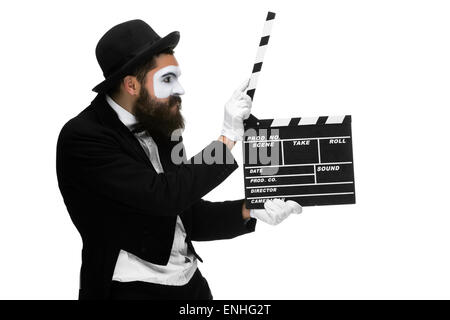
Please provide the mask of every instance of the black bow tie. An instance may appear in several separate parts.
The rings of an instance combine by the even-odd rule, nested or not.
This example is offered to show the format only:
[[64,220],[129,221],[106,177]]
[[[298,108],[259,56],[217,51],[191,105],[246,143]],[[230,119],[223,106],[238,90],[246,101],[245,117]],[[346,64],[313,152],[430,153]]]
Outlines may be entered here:
[[142,125],[137,124],[131,131],[133,134],[137,134],[143,132],[147,131],[146,130]]

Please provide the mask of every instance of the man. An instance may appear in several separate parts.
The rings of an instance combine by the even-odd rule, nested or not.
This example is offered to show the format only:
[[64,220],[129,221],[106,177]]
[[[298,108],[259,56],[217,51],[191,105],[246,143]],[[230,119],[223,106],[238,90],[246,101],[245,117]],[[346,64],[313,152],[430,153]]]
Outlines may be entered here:
[[[188,162],[185,157],[184,148],[180,148],[183,161],[174,158],[173,148],[182,144],[182,139],[172,142],[172,134],[185,126],[180,112],[183,89],[178,81],[181,72],[173,51],[179,40],[179,32],[173,32],[162,38],[147,24],[140,20],[132,20],[113,27],[98,42],[96,56],[105,77],[104,81],[93,89],[98,94],[88,107],[64,125],[59,136],[57,147],[57,173],[59,186],[69,213],[83,240],[79,299],[213,299],[207,282],[198,269],[197,262],[202,260],[195,250],[192,241],[205,241],[231,238],[254,231],[257,218],[273,225],[279,223],[291,213],[300,213],[301,206],[291,201],[267,201],[264,210],[247,210],[242,199],[220,202],[204,201],[202,197],[226,179],[238,166],[230,151],[243,134],[243,121],[250,115],[251,99],[244,93],[248,80],[237,90],[226,105],[222,134]],[[205,161],[209,157],[215,161]]]

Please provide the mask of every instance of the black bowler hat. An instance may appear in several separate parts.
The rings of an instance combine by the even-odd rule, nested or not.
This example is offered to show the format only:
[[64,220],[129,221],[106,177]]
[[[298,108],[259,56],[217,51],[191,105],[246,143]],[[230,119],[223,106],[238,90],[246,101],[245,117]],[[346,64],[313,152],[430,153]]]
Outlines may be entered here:
[[117,25],[107,31],[99,41],[96,47],[96,54],[97,60],[103,72],[105,80],[92,89],[94,92],[105,92],[121,78],[127,75],[127,73],[140,64],[149,60],[152,56],[165,49],[170,48],[175,48],[178,43],[180,36],[179,31],[174,31],[162,38],[146,23],[141,20],[132,20]]

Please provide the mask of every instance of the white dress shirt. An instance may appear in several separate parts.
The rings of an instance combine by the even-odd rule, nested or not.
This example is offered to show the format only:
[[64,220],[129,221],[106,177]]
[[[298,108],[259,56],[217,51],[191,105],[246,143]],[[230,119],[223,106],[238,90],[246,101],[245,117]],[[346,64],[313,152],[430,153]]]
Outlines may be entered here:
[[[168,264],[164,266],[153,264],[123,250],[120,251],[113,274],[113,280],[124,282],[137,281],[141,281],[166,285],[173,285],[180,286],[186,284],[190,280],[197,268],[197,259],[188,248],[186,241],[186,232],[181,219],[178,215],[175,230],[174,239]],[[157,145],[147,131],[134,134],[138,140],[151,162],[154,168],[158,174],[163,172],[163,168],[160,162]],[[135,116],[119,105],[106,94],[106,99],[108,103],[117,114],[119,118],[129,130],[132,130],[137,123]]]

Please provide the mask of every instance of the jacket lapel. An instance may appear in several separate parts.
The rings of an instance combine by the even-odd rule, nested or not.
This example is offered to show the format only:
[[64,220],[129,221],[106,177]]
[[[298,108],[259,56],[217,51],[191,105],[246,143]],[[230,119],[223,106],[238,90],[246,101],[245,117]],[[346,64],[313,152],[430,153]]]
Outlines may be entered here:
[[124,147],[131,150],[134,154],[138,155],[141,159],[153,168],[151,163],[138,141],[132,132],[122,123],[113,109],[109,106],[107,102],[104,94],[98,94],[91,104],[92,104],[99,117],[101,122],[106,126],[112,129],[123,138],[124,142]]

